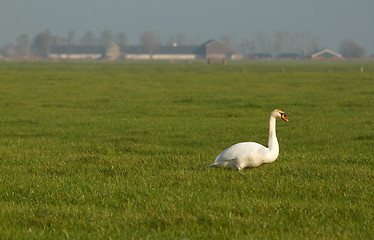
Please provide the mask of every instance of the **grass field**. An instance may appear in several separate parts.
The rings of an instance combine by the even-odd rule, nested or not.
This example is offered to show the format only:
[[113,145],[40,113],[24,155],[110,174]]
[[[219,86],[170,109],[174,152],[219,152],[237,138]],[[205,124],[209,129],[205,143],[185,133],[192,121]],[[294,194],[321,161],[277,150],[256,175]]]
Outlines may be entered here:
[[[43,63],[0,63],[0,239],[374,239],[374,62],[264,62],[220,65],[148,63],[95,64]],[[269,114],[275,107],[284,110],[290,122],[277,121],[277,134],[281,153],[274,163],[241,172],[206,168],[222,150],[237,142],[254,141],[267,145]]]

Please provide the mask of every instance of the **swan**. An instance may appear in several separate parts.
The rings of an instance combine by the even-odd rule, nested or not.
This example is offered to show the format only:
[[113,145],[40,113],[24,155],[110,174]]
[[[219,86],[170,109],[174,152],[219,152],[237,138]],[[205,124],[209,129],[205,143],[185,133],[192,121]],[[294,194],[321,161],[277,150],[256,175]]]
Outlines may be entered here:
[[287,122],[289,121],[286,117],[286,115],[283,110],[276,109],[271,112],[269,122],[269,131],[268,148],[262,145],[254,142],[246,142],[238,143],[228,148],[219,154],[215,159],[214,163],[213,163],[207,167],[214,167],[230,169],[239,170],[246,168],[254,168],[266,163],[274,162],[277,158],[279,153],[279,147],[278,142],[276,136],[276,119],[281,118]]

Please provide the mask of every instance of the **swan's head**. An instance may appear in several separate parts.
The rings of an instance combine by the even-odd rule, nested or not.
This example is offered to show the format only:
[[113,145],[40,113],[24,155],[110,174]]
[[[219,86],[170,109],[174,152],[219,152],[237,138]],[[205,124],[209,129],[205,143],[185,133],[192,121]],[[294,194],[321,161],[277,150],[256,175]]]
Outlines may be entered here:
[[277,109],[275,109],[271,114],[272,117],[276,118],[280,118],[286,121],[286,122],[290,121],[286,118],[286,115],[284,111]]

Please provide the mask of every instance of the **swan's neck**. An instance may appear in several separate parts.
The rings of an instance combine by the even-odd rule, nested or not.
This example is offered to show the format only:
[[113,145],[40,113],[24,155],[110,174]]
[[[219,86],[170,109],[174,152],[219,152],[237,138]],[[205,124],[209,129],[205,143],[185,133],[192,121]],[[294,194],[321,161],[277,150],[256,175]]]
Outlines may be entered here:
[[279,147],[276,135],[276,120],[275,118],[271,116],[269,122],[269,133],[268,146],[270,158],[269,158],[268,162],[274,162],[277,157],[279,153]]

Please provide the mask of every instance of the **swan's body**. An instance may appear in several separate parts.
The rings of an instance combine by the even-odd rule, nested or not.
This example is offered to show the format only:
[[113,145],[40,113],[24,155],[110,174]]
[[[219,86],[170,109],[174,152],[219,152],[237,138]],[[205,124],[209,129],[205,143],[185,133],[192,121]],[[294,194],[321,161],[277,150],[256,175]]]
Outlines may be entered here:
[[210,167],[228,168],[229,169],[240,170],[246,168],[254,168],[266,163],[270,163],[276,160],[278,156],[279,152],[279,147],[278,142],[276,136],[276,132],[275,128],[276,124],[276,118],[281,118],[286,121],[288,121],[284,112],[278,109],[276,109],[271,113],[269,121],[269,133],[268,148],[262,145],[254,142],[248,142],[238,143],[228,148],[219,154],[215,159],[214,163],[209,166]]

